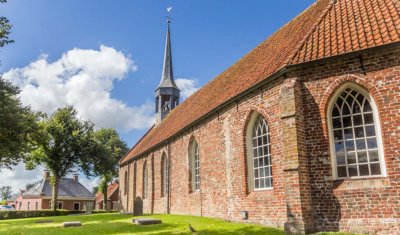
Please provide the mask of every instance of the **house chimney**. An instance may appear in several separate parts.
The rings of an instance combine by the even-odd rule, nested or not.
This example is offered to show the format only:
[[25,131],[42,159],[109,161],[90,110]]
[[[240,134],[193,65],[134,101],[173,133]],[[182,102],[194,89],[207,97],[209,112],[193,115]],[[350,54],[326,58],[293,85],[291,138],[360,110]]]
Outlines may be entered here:
[[50,171],[46,169],[44,171],[43,177],[44,179],[48,179],[50,176]]
[[76,182],[78,182],[78,176],[80,175],[76,174],[73,174],[73,180]]

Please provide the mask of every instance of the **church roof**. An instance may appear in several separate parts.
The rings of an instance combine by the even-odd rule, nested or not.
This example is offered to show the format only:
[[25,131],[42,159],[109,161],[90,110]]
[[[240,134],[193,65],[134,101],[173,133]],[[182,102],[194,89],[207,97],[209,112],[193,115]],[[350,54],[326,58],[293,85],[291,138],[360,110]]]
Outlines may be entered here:
[[400,41],[400,0],[318,0],[301,14],[289,22],[229,68],[212,80],[174,109],[160,124],[153,128],[131,149],[121,161],[122,164],[164,142],[223,104],[233,99],[237,96],[288,66],[335,56]]

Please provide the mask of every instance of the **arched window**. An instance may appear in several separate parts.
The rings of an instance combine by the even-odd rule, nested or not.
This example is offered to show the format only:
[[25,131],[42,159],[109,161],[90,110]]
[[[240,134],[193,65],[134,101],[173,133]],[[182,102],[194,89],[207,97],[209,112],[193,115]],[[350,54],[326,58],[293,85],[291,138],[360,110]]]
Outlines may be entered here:
[[161,162],[161,196],[163,197],[167,195],[168,194],[169,180],[168,162],[168,160],[165,153],[162,155]]
[[189,151],[189,161],[190,167],[189,165],[190,173],[191,187],[191,191],[199,191],[200,189],[200,161],[199,146],[196,140],[194,139],[193,139],[190,146]]
[[128,175],[127,171],[125,171],[124,180],[124,195],[127,195],[128,189]]
[[147,198],[148,192],[148,176],[147,165],[147,161],[145,161],[143,167],[143,185],[142,190],[143,188],[143,199]]
[[372,99],[368,93],[354,85],[348,85],[338,91],[332,100],[328,113],[330,134],[331,150],[333,156],[334,176],[337,178],[360,177],[376,176],[385,174],[383,159],[383,151],[381,145],[379,123],[376,108]]
[[247,155],[248,177],[248,181],[249,191],[256,190],[271,189],[273,185],[272,174],[271,150],[269,126],[266,121],[260,114],[254,113],[252,116],[248,126],[246,136],[247,140]]

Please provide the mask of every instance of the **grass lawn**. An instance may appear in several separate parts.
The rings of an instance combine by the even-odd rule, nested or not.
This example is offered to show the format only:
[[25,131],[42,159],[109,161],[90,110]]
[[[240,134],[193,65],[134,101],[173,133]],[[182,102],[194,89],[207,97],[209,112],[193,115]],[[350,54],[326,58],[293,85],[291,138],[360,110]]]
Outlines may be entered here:
[[[0,234],[38,234],[42,235],[49,234],[83,234],[87,235],[96,234],[184,234],[193,234],[189,230],[188,224],[191,224],[198,232],[196,234],[250,234],[255,235],[259,234],[283,235],[284,231],[278,229],[259,226],[236,223],[230,223],[223,220],[191,216],[165,215],[140,216],[145,217],[160,218],[164,224],[155,225],[139,226],[131,223],[132,216],[113,213],[108,214],[83,215],[73,216],[64,216],[46,217],[22,219],[8,220],[0,220]],[[62,228],[61,224],[66,221],[79,221],[83,223],[82,227]]]

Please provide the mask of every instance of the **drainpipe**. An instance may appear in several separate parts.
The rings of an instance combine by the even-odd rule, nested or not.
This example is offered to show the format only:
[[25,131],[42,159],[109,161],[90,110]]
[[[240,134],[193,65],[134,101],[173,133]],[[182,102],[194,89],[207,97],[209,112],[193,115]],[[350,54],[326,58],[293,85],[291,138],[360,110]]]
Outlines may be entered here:
[[170,174],[171,170],[170,165],[170,158],[171,154],[170,150],[170,146],[168,142],[169,141],[166,141],[167,147],[167,165],[168,172],[167,173],[168,180],[167,184],[168,184],[167,198],[166,211],[168,215],[170,212],[170,203],[171,185],[171,179]]

